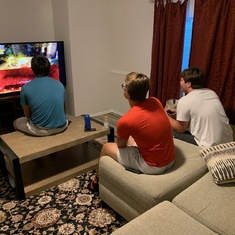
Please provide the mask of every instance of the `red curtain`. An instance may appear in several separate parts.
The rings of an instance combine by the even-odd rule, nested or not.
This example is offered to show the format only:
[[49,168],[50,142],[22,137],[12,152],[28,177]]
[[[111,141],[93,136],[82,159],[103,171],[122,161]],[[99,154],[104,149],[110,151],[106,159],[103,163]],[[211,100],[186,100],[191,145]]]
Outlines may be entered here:
[[160,1],[155,1],[153,34],[152,53],[151,72],[150,77],[151,81],[150,92],[150,96],[155,96],[162,102],[163,106],[168,99],[178,99],[180,92],[179,75],[181,71],[183,51],[183,47],[184,35],[186,12],[187,0],[181,4],[179,0],[175,3],[168,1],[158,0]]
[[204,70],[207,76],[206,83],[206,87],[207,87],[215,91],[219,96],[227,114],[230,120],[230,123],[235,124],[235,49],[235,0],[195,0],[195,6],[191,50],[189,66],[196,66]]

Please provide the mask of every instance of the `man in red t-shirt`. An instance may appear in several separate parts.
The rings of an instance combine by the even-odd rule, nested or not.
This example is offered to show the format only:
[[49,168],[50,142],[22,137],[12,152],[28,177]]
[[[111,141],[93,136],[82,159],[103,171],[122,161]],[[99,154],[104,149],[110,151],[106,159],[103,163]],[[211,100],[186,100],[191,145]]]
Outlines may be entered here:
[[[100,157],[107,155],[109,156],[121,164],[127,169],[146,174],[162,174],[173,166],[175,155],[174,144],[172,134],[171,126],[166,113],[160,101],[156,98],[152,97],[146,98],[146,96],[150,86],[150,80],[146,75],[133,72],[126,76],[125,82],[122,86],[125,98],[127,99],[131,108],[127,113],[120,118],[117,124],[117,143],[108,143],[104,144],[100,154]],[[91,187],[94,188],[98,186],[98,174],[92,183]]]

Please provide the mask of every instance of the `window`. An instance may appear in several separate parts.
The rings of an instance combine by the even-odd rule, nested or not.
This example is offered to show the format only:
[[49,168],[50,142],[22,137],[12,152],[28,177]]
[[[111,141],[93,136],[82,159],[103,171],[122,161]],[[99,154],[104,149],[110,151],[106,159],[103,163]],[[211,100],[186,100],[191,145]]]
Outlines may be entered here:
[[191,45],[192,31],[193,17],[188,17],[186,16],[185,32],[184,39],[183,57],[182,62],[182,70],[188,68],[189,62],[189,58]]
[[[187,69],[189,65],[189,61],[191,45],[192,32],[193,22],[194,0],[189,0],[188,3],[186,15],[185,31],[184,38],[183,56],[182,61],[182,65],[181,70]],[[180,91],[180,97],[182,97],[184,95],[181,89]]]

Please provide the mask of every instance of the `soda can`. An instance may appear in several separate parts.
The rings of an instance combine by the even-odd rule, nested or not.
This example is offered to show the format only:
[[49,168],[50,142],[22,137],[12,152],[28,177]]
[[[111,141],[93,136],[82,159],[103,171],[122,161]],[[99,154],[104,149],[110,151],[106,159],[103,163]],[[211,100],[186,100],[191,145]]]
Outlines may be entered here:
[[86,114],[84,116],[85,129],[88,130],[92,129],[91,128],[90,115]]

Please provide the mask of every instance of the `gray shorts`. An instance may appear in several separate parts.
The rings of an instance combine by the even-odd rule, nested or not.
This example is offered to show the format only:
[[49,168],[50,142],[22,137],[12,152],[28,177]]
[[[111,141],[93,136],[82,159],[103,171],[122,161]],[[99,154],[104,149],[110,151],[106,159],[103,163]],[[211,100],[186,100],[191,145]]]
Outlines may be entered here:
[[42,137],[43,136],[47,136],[57,134],[61,132],[62,132],[67,129],[68,125],[68,119],[67,121],[65,125],[65,126],[58,128],[50,129],[37,126],[34,125],[29,118],[23,117],[21,117],[15,120],[15,125],[18,130],[22,132],[26,133],[30,135]]
[[148,165],[143,159],[139,152],[138,148],[134,146],[126,146],[128,147],[118,149],[117,158],[119,163],[125,167],[130,168],[136,170],[145,174],[153,175],[157,174],[161,174],[172,167],[174,163],[174,161],[167,165],[162,167],[157,167]]

